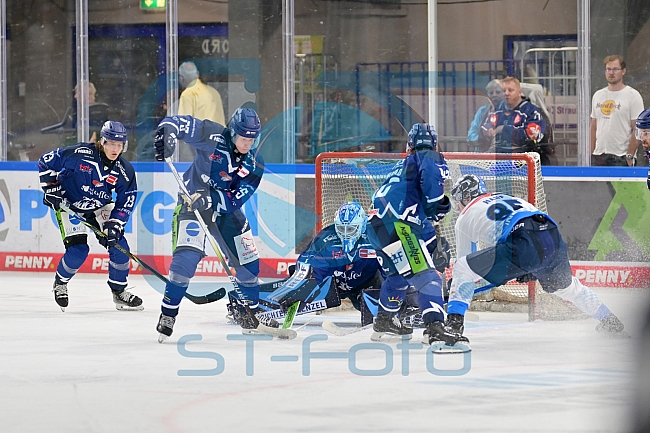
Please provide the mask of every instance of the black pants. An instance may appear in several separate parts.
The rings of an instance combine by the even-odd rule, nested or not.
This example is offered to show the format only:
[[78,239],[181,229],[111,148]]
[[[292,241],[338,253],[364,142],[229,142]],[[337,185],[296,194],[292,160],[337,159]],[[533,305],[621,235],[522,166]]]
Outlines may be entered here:
[[626,156],[619,156],[617,155],[604,153],[600,155],[592,155],[591,162],[592,166],[622,166],[627,167],[628,165]]

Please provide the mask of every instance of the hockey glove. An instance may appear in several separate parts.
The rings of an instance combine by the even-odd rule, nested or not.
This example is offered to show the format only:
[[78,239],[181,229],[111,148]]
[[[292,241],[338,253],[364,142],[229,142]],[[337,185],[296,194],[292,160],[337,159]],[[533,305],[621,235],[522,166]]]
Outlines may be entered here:
[[210,194],[204,191],[200,190],[190,196],[189,198],[183,195],[183,199],[187,205],[188,210],[191,211],[197,210],[200,212],[212,209],[212,200]]
[[156,161],[164,161],[164,159],[173,155],[178,141],[175,129],[169,126],[162,126],[156,130],[154,138],[154,146],[155,150],[154,157]]
[[451,209],[451,203],[449,197],[445,195],[437,204],[436,210],[434,215],[427,217],[433,222],[438,222],[442,220],[445,216]]
[[516,281],[519,283],[527,283],[532,281],[536,281],[537,279],[532,273],[528,273],[520,276],[516,278]]
[[108,249],[114,247],[123,236],[124,230],[122,223],[120,221],[111,219],[104,223],[104,232],[106,235],[106,237],[98,238],[101,245]]
[[61,204],[67,202],[61,195],[66,191],[62,191],[62,186],[58,183],[46,186],[44,190],[43,204],[55,210],[60,210]]
[[450,267],[450,246],[446,238],[439,234],[437,241],[437,246],[433,254],[433,258],[434,266],[439,273],[444,273],[446,268]]

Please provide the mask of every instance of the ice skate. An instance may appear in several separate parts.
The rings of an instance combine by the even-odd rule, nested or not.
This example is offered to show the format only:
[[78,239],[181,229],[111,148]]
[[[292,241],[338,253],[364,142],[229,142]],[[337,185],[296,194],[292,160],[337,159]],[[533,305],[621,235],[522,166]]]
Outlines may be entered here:
[[68,293],[67,284],[59,283],[55,280],[53,287],[54,297],[56,302],[59,306],[63,312],[68,305]]
[[160,314],[159,321],[156,328],[159,333],[158,342],[161,343],[165,341],[168,337],[172,335],[173,331],[173,327],[175,323],[175,317],[168,316],[163,314]]
[[407,336],[408,340],[412,338],[413,328],[403,325],[398,316],[383,312],[379,312],[376,318],[373,328],[374,332],[371,336],[371,341],[380,341],[400,337]]
[[448,329],[462,336],[464,329],[464,316],[457,314],[452,313],[447,316],[446,324],[445,324]]
[[624,326],[622,322],[613,314],[602,320],[596,327],[596,331],[605,335],[616,337],[625,338],[630,338],[630,335],[624,330]]
[[427,324],[427,329],[424,330],[422,337],[422,343],[432,345],[441,343],[450,346],[452,346],[457,343],[469,343],[469,339],[447,327],[441,322],[431,322]]
[[115,304],[117,310],[126,310],[139,311],[144,309],[142,303],[142,299],[135,295],[125,290],[121,291],[112,291],[113,296],[113,300]]

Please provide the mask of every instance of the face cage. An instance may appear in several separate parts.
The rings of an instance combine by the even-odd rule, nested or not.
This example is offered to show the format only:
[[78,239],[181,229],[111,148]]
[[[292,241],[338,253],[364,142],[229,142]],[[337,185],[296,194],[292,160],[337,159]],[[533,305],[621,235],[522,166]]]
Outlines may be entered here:
[[650,139],[650,129],[643,129],[635,128],[635,136],[637,140],[642,140],[646,139],[646,140]]
[[[121,154],[127,151],[128,147],[128,140],[125,141],[121,143],[123,143],[123,147],[121,152],[120,152]],[[101,137],[100,141],[102,148],[103,148],[107,140],[105,137]],[[114,140],[112,141],[116,141],[118,140]]]
[[335,229],[337,234],[341,240],[343,244],[343,248],[345,253],[349,253],[353,248],[360,236],[361,229],[359,226],[345,225],[341,224],[339,225],[335,225]]

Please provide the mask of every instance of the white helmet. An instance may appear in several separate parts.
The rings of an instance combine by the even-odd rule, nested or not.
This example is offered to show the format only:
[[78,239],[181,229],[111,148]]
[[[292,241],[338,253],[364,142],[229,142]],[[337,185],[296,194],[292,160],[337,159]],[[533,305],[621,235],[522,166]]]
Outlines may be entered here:
[[342,205],[337,212],[335,220],[335,229],[337,234],[341,240],[343,245],[343,250],[346,254],[352,251],[359,237],[365,232],[367,221],[367,216],[362,206],[356,202],[347,202]]

